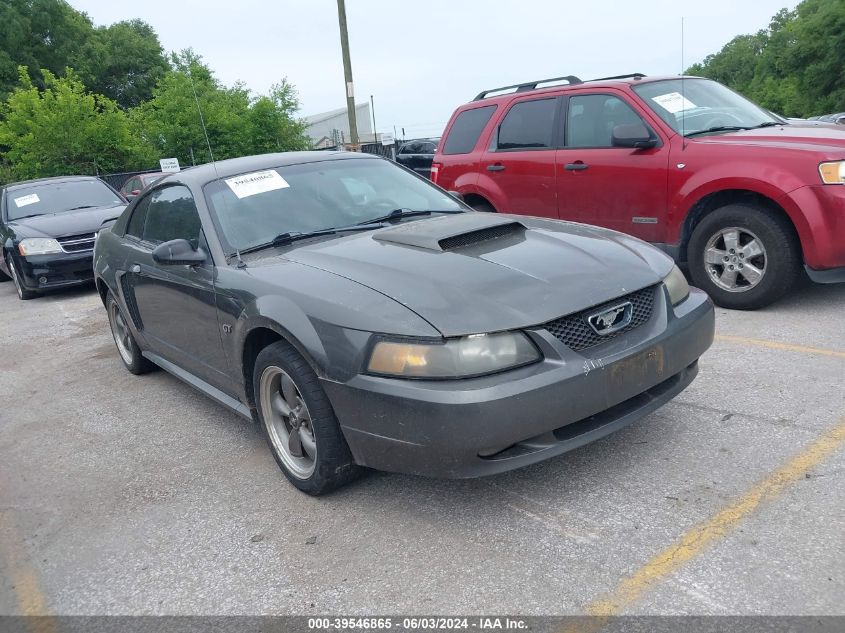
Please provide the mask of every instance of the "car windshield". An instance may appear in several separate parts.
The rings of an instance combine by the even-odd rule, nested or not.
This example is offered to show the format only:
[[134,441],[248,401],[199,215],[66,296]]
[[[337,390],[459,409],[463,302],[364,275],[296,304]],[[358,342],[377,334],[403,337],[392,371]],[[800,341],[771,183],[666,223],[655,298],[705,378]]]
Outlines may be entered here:
[[53,214],[84,208],[125,204],[116,193],[100,180],[75,180],[71,181],[35,183],[7,191],[7,216],[9,221],[31,216]]
[[714,81],[703,79],[673,79],[646,83],[635,86],[634,90],[657,115],[677,132],[686,135],[702,133],[709,130],[718,131],[729,131],[733,129],[745,129],[783,123],[780,119],[719,83]]
[[261,170],[215,181],[205,186],[205,194],[222,240],[231,252],[270,243],[278,235],[305,233],[359,224],[385,216],[398,209],[405,211],[460,212],[465,208],[442,190],[386,160],[374,158],[321,161]]

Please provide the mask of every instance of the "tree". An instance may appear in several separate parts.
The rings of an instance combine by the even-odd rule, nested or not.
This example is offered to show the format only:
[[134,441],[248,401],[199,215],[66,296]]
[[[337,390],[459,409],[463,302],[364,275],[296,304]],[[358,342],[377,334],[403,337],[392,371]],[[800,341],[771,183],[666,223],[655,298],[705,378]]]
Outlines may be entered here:
[[[241,83],[229,88],[220,84],[211,71],[194,52],[189,49],[172,56],[173,69],[165,74],[154,91],[153,98],[132,111],[132,125],[138,136],[155,149],[159,157],[177,157],[182,164],[208,162],[211,158],[208,147],[210,143],[215,160],[271,151],[287,151],[308,147],[303,123],[294,119],[293,114],[298,105],[293,87],[285,81],[274,87],[270,95],[254,99]],[[207,139],[201,121],[200,112],[205,123]]]
[[715,79],[744,94],[764,107],[788,116],[807,116],[845,110],[845,0],[804,0],[792,11],[782,10],[773,17],[768,28],[753,35],[742,35],[735,38],[715,54],[709,56],[700,64],[693,65],[687,72]]
[[19,67],[19,83],[4,105],[0,119],[0,146],[6,149],[2,158],[16,179],[75,174],[94,174],[98,172],[121,171],[127,168],[140,167],[144,152],[140,142],[131,134],[127,115],[111,99],[87,92],[77,75],[68,68],[64,77],[58,77],[43,69],[41,78],[45,89],[41,92],[30,78],[26,68]]

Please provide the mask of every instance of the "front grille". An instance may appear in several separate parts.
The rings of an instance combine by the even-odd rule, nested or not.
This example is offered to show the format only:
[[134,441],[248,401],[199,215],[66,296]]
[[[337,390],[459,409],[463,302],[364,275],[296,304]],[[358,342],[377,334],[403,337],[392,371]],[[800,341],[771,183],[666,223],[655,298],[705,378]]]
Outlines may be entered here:
[[482,229],[446,238],[439,240],[438,244],[443,251],[452,250],[503,237],[516,233],[525,228],[522,224],[515,222]]
[[64,251],[68,253],[80,252],[93,250],[95,242],[95,233],[89,233],[85,234],[57,238],[57,240]]
[[[653,307],[656,285],[646,288],[585,310],[553,320],[541,326],[574,351],[580,351],[608,341],[647,322],[651,316]],[[588,321],[588,316],[600,311],[604,308],[610,308],[624,301],[630,301],[633,307],[631,323],[624,328],[604,336],[598,334],[591,326]]]

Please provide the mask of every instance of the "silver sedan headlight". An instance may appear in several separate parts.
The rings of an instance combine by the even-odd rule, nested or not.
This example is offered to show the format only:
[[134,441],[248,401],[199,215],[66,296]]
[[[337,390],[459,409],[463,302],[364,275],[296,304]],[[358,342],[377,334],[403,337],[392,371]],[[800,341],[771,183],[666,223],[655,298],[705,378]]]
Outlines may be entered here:
[[690,288],[688,283],[684,275],[676,264],[669,274],[663,279],[663,283],[667,288],[672,305],[675,306],[681,303],[689,296]]
[[18,243],[18,252],[23,256],[50,254],[63,252],[63,251],[58,241],[52,238],[25,238]]
[[521,366],[541,360],[540,352],[523,332],[504,332],[491,334],[477,334],[436,343],[428,343],[389,341],[379,341],[373,348],[368,365],[368,372],[375,374],[407,378],[457,378],[483,375]]

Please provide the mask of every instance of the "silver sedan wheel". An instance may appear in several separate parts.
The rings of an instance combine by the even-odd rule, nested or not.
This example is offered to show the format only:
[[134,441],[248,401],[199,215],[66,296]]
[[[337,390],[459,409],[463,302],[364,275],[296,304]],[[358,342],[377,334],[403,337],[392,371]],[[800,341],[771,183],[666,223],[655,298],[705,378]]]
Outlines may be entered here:
[[757,286],[765,275],[767,263],[766,250],[761,240],[747,228],[729,227],[720,230],[709,239],[705,247],[704,262],[708,274],[715,285],[729,292],[745,292]]
[[109,308],[109,319],[113,336],[118,350],[122,358],[127,365],[131,365],[134,359],[132,349],[131,334],[127,325],[116,303],[112,301]]
[[262,373],[259,384],[261,413],[271,442],[277,454],[290,473],[299,479],[308,479],[313,473],[316,465],[317,447],[310,413],[295,382],[283,369],[275,366],[268,366]]

